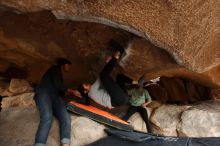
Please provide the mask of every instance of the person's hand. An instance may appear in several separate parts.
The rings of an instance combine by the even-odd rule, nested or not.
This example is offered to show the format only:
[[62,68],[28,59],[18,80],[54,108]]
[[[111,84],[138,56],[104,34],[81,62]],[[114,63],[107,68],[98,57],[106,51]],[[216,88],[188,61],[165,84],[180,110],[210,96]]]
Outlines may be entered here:
[[139,82],[134,80],[133,79],[132,84],[137,85],[138,83]]
[[121,54],[120,53],[118,50],[116,53],[115,51],[114,57],[117,59],[119,59]]
[[146,108],[146,104],[144,102],[141,106],[144,108]]
[[78,98],[82,98],[82,97],[79,91],[78,90],[70,89],[67,91],[75,96],[80,97]]

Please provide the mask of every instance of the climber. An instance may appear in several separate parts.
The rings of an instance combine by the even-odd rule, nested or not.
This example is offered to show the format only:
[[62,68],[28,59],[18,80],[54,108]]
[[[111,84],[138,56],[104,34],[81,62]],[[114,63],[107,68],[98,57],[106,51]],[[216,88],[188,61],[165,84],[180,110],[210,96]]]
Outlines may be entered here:
[[71,63],[69,60],[62,58],[57,59],[57,64],[49,68],[41,80],[40,83],[36,89],[36,93],[34,97],[34,99],[39,110],[40,114],[40,121],[38,129],[36,134],[35,141],[35,146],[46,146],[46,143],[49,131],[52,123],[53,117],[53,115],[57,118],[60,124],[60,134],[61,142],[62,146],[69,146],[70,144],[70,139],[71,123],[70,116],[66,109],[66,106],[64,101],[61,97],[68,93],[76,94],[73,89],[69,89],[64,86],[63,79],[63,74],[69,71],[69,70]]
[[[123,77],[125,76],[119,75],[118,74],[117,79],[115,82],[110,75],[117,62],[121,57],[124,53],[124,51],[123,47],[119,44],[116,42],[114,40],[111,44],[115,51],[113,56],[109,56],[107,60],[106,61],[107,63],[101,72],[96,80],[92,85],[89,83],[84,83],[79,86],[78,91],[80,92],[81,96],[86,98],[89,102],[88,98],[92,99],[97,103],[102,106],[110,109],[117,106],[123,105],[127,103],[129,98],[126,90],[124,82],[121,80],[125,80],[128,79]],[[135,81],[129,79],[127,82],[131,83],[135,83]]]
[[143,88],[144,82],[144,75],[138,82],[138,88],[133,88],[128,90],[128,95],[132,98],[129,101],[130,104],[130,108],[128,110],[126,114],[122,119],[126,121],[135,113],[137,112],[140,113],[140,114],[146,125],[146,126],[148,133],[152,133],[152,128],[148,118],[148,114],[146,108],[147,105],[151,103],[151,98],[147,90]]

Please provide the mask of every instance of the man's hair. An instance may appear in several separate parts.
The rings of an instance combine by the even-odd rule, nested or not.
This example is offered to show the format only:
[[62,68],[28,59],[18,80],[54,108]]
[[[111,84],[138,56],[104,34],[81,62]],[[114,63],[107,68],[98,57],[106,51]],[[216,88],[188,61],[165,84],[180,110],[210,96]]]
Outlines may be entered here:
[[113,48],[114,53],[115,52],[119,51],[122,55],[124,52],[124,48],[121,46],[123,45],[121,45],[116,41],[113,39],[112,38],[109,42],[109,46],[112,50]]
[[60,66],[67,64],[72,64],[71,61],[67,60],[69,59],[62,58],[58,58],[57,61],[57,65]]

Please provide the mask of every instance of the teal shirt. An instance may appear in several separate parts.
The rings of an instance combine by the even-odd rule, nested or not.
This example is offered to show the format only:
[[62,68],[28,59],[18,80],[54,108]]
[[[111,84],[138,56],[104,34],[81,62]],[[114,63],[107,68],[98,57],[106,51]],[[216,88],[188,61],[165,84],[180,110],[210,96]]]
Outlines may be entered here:
[[151,99],[151,98],[147,90],[142,88],[136,89],[138,88],[134,88],[129,90],[128,91],[128,95],[131,96],[130,103],[132,106],[140,106],[144,103],[147,101],[145,100],[150,101]]

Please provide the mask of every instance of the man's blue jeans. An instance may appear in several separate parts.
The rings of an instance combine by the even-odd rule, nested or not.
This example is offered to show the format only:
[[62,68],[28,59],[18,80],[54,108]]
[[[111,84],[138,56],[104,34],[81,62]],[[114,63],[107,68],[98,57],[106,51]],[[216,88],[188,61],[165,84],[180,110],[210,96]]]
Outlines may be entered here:
[[64,144],[70,144],[70,137],[71,125],[71,121],[69,113],[67,112],[65,103],[63,99],[59,96],[48,92],[49,91],[43,90],[41,90],[37,92],[34,98],[35,101],[40,113],[40,121],[38,129],[36,134],[35,141],[35,146],[46,146],[46,142],[48,137],[49,131],[50,130],[53,118],[53,114],[58,120],[60,125],[60,133],[61,143]]

